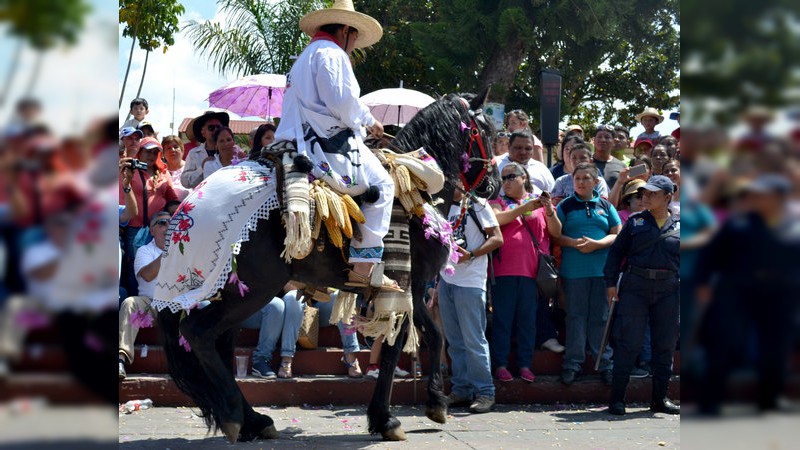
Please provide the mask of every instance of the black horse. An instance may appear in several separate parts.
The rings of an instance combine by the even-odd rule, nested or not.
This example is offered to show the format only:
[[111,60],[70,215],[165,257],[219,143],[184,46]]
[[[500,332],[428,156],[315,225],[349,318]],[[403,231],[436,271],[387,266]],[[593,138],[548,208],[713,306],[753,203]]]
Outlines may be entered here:
[[[255,412],[245,399],[233,376],[233,355],[235,339],[241,322],[260,309],[291,279],[316,286],[325,286],[348,290],[344,285],[347,280],[346,265],[339,250],[328,244],[323,252],[314,251],[306,258],[287,265],[281,256],[285,234],[278,210],[274,210],[267,220],[262,220],[248,242],[243,243],[238,258],[238,275],[251,289],[243,299],[235,286],[228,284],[221,292],[222,298],[180,320],[180,315],[165,309],[158,314],[171,376],[180,389],[195,401],[209,429],[222,430],[230,442],[279,437],[271,417]],[[448,182],[437,196],[444,200],[437,207],[445,218],[452,204],[454,189],[461,189],[483,198],[492,198],[498,194],[500,182],[498,171],[492,164],[491,137],[494,129],[481,112],[487,90],[476,96],[449,95],[424,108],[398,134],[394,142],[396,148],[408,151],[423,147],[437,160]],[[439,423],[446,423],[447,409],[440,369],[443,336],[428,313],[423,300],[425,285],[436,276],[448,257],[448,249],[435,239],[426,240],[420,219],[414,218],[409,223],[412,269],[410,285],[400,286],[413,294],[414,324],[419,327],[430,354],[432,372],[427,389],[426,416]],[[408,333],[408,320],[394,346],[383,343],[379,377],[368,411],[369,432],[382,434],[386,440],[404,440],[405,436],[399,420],[391,415],[389,406],[395,368]],[[192,352],[186,352],[178,343],[180,334],[191,344]],[[466,155],[471,166],[464,172]]]

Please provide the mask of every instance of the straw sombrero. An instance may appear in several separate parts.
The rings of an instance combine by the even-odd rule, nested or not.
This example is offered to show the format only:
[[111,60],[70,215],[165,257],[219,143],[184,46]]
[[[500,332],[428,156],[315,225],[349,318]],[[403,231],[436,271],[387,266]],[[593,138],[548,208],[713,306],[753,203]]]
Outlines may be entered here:
[[318,30],[321,26],[331,24],[341,24],[350,26],[358,30],[358,36],[355,42],[355,48],[361,48],[370,46],[376,43],[381,39],[383,32],[381,25],[373,18],[365,14],[361,13],[355,11],[352,0],[336,0],[332,7],[320,10],[310,12],[301,18],[299,24],[302,31],[312,37]]
[[[187,128],[187,136],[191,140],[195,140],[204,144],[205,140],[202,134],[201,130],[207,121],[211,119],[216,119],[224,126],[229,126],[230,116],[224,112],[207,111],[202,115],[197,117],[192,120]],[[193,131],[191,137],[188,132],[189,130]]]
[[637,122],[641,122],[641,118],[649,116],[654,117],[658,120],[658,123],[662,123],[664,121],[664,117],[654,108],[650,107],[646,107],[643,111],[635,116]]

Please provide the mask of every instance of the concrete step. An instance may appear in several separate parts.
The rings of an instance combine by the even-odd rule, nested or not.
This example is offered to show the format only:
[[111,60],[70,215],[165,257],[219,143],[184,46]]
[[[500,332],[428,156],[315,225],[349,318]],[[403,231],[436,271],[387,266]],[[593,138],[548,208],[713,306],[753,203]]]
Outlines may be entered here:
[[103,400],[87,389],[67,373],[26,373],[22,374],[11,374],[0,382],[0,403],[19,398],[37,398],[42,397],[52,404],[104,404]]
[[[315,375],[311,376],[298,376],[289,380],[267,380],[251,377],[236,380],[249,403],[257,406],[286,405],[343,405],[368,403],[374,391],[375,380],[365,378],[355,379],[338,376]],[[580,379],[571,386],[564,386],[556,376],[538,376],[535,382],[528,383],[519,379],[504,383],[496,382],[496,402],[509,404],[602,403],[608,401],[609,389],[595,376],[587,376]],[[192,406],[191,400],[180,391],[167,375],[130,374],[128,378],[120,383],[119,395],[120,403],[132,399],[151,398],[156,406]],[[423,404],[427,397],[427,377],[415,381],[410,379],[395,380],[392,391],[392,404]],[[635,402],[649,401],[651,390],[650,379],[635,379],[630,382],[627,395],[628,401]],[[680,377],[676,376],[670,386],[670,395],[674,398],[680,398]],[[450,386],[449,380],[445,380],[445,392],[449,392]]]

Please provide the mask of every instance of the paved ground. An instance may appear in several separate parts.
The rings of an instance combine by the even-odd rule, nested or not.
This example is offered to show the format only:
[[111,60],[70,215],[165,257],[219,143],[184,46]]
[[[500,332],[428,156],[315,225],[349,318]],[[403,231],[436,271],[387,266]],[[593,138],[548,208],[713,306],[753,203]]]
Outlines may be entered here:
[[602,413],[603,406],[546,406],[502,405],[494,412],[482,415],[469,415],[465,409],[454,409],[446,425],[438,425],[425,418],[421,407],[397,407],[392,410],[402,422],[408,437],[406,442],[385,443],[366,433],[365,407],[297,407],[255,408],[260,412],[270,414],[281,433],[281,439],[229,445],[220,435],[208,436],[201,420],[188,408],[157,408],[119,416],[119,443],[121,449],[238,448],[246,449],[269,448],[321,448],[397,449],[402,448],[425,449],[523,449],[548,447],[601,449],[652,448],[678,448],[680,444],[680,418],[673,416],[651,414],[642,408],[635,408],[622,420]]

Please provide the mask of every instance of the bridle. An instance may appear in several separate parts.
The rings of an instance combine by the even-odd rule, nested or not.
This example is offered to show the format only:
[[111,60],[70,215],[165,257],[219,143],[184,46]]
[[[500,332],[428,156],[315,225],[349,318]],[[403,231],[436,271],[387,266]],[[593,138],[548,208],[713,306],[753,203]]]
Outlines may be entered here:
[[[465,216],[469,200],[475,200],[475,191],[482,183],[486,177],[492,170],[492,160],[486,149],[475,119],[476,116],[481,113],[480,108],[476,111],[470,109],[469,103],[463,98],[458,98],[466,109],[470,118],[469,131],[469,144],[466,150],[468,156],[467,161],[470,165],[474,162],[482,163],[482,167],[475,180],[471,183],[467,180],[466,174],[470,168],[463,169],[460,173],[461,186],[458,186],[450,180],[447,181],[456,189],[462,191],[464,196],[461,202],[461,209],[460,214],[453,227],[454,229],[458,227]],[[473,157],[473,149],[476,144],[480,152],[480,157]]]

